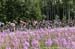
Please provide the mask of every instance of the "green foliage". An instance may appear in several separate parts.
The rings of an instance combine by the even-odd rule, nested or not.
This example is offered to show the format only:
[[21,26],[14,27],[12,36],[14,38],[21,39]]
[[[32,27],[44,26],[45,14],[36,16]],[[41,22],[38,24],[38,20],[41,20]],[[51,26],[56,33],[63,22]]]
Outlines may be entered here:
[[[54,19],[57,14],[60,18],[61,16],[72,17],[70,16],[74,17],[74,12],[75,14],[74,10],[75,12],[75,2],[74,4],[75,1],[73,0],[10,0],[12,1],[8,0],[0,0],[0,21],[5,21],[3,22],[8,21],[17,20],[17,21],[21,19],[24,20],[32,20],[33,19],[40,20],[44,19],[43,15],[44,15],[50,18]],[[64,19],[63,17],[62,19]]]
[[1,3],[0,6],[0,21],[10,21],[17,20],[17,21],[21,19],[24,20],[28,20],[26,19],[30,20],[32,19],[41,20],[42,18],[42,16],[39,4],[39,0],[38,1],[36,0],[35,1],[31,0],[10,0],[12,1],[8,0],[1,0],[0,3]]

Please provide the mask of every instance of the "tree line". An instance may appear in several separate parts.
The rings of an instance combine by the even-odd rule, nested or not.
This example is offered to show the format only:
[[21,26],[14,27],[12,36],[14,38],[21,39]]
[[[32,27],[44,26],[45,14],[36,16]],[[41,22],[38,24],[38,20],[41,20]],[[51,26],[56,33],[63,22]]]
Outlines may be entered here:
[[0,0],[0,21],[4,21],[2,22],[17,20],[15,21],[24,20],[25,21],[30,20],[34,20],[32,19],[39,20],[43,20],[44,19],[49,20],[53,20],[57,18],[58,15],[59,17],[59,19],[62,20],[74,19],[75,17],[75,1],[73,0]]

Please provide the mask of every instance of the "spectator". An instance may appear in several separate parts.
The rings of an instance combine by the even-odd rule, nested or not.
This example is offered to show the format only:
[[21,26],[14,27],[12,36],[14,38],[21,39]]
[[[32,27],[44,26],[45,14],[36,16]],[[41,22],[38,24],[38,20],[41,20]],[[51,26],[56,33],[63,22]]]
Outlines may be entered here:
[[4,24],[3,22],[0,22],[0,31],[3,32],[3,28]]
[[15,25],[16,27],[15,23],[10,23],[11,31],[15,31]]
[[21,30],[24,30],[24,27],[26,23],[25,22],[21,20],[20,23]]

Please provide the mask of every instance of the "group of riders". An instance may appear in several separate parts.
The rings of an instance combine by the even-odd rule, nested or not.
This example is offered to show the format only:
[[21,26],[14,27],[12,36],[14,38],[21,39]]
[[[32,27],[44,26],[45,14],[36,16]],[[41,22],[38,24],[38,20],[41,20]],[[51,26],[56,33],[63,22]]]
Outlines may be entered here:
[[35,21],[37,20],[30,21],[24,22],[26,21],[21,20],[18,22],[14,20],[13,22],[6,22],[6,24],[2,23],[0,23],[0,32],[4,32],[2,31],[5,30],[9,29],[9,31],[15,31],[19,28],[18,27],[22,30],[27,29],[33,29],[46,28],[50,28],[61,27],[70,26],[71,27],[75,25],[74,21],[68,21],[70,22],[65,24],[64,22],[60,21],[59,22],[55,21],[56,22],[48,20],[47,22],[46,20],[40,21]]
[[[18,22],[14,20],[13,22],[6,22],[6,24],[1,22],[0,25],[0,32],[4,32],[2,31],[5,30],[9,29],[9,31],[13,31],[17,30],[17,27],[21,28],[19,29],[25,28],[23,27],[29,28],[30,22],[30,20],[28,23],[22,20],[21,20]],[[36,24],[38,22],[33,23]]]

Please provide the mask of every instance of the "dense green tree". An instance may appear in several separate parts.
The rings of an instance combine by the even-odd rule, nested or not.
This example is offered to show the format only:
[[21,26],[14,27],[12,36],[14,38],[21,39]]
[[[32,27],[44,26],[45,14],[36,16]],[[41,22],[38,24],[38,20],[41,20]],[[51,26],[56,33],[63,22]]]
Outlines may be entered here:
[[75,17],[75,0],[0,0],[0,21],[10,21],[17,20],[17,21],[21,19],[22,20],[32,20],[33,19],[38,20],[42,20],[45,16],[46,19],[53,20],[57,17],[55,16],[58,15],[60,19],[61,20],[65,20],[63,19],[68,20],[72,18],[73,20]]

